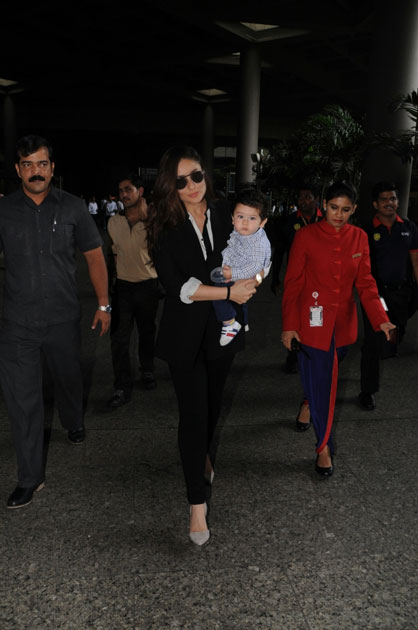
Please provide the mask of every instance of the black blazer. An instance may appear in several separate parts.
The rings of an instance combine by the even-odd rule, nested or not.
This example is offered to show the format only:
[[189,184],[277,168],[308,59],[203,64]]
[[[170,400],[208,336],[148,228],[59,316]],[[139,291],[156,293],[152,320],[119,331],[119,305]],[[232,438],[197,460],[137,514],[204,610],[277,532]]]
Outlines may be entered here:
[[[212,301],[197,301],[190,304],[183,303],[179,298],[181,287],[191,277],[195,277],[204,284],[211,285],[210,274],[212,269],[222,264],[221,252],[226,246],[228,237],[232,230],[230,208],[225,204],[210,204],[211,222],[214,244],[214,250],[205,261],[200,244],[192,224],[188,217],[178,228],[168,231],[163,235],[158,249],[154,254],[154,263],[161,283],[166,291],[166,295],[156,343],[156,355],[171,364],[180,367],[192,367],[200,350],[203,349],[208,359],[215,359],[242,349],[244,344],[244,336],[243,327],[234,340],[226,346],[222,347],[219,342],[222,324],[216,320]],[[238,321],[242,322],[242,309],[236,304]]]

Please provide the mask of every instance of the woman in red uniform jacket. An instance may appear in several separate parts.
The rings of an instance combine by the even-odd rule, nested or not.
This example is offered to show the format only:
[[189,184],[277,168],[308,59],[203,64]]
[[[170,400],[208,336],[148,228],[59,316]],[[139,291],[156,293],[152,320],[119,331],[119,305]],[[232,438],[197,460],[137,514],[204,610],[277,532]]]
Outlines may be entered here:
[[302,345],[298,356],[301,379],[317,439],[316,452],[316,469],[319,474],[329,477],[333,472],[333,446],[331,433],[335,403],[338,372],[338,360],[344,356],[348,345],[353,344],[357,337],[357,312],[353,292],[355,286],[362,304],[374,329],[384,331],[388,340],[390,330],[394,327],[389,321],[378,295],[375,281],[371,274],[368,241],[366,232],[347,223],[355,210],[356,193],[352,187],[342,183],[333,185],[328,189],[324,203],[325,221],[310,225],[297,233],[292,246],[284,284],[284,291],[282,303],[282,342],[289,351],[294,339]]

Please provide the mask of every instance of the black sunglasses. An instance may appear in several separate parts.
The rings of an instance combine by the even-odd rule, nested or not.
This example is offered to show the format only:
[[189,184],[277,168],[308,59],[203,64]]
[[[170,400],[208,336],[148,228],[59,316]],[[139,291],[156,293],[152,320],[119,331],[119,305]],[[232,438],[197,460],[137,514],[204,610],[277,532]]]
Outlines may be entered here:
[[180,190],[184,189],[187,185],[187,178],[190,177],[193,182],[196,183],[200,183],[203,181],[204,177],[204,171],[194,171],[188,175],[182,176],[177,177],[176,182],[176,190]]

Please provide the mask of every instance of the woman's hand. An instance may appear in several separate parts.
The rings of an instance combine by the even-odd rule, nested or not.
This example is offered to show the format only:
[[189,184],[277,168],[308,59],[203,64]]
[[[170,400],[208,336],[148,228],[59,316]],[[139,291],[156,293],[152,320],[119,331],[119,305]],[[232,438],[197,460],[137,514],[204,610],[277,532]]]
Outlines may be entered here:
[[230,288],[230,299],[236,303],[241,304],[245,303],[256,293],[255,284],[256,284],[254,279],[246,279],[244,280],[237,280]]
[[300,338],[297,332],[298,331],[283,331],[281,336],[281,340],[284,346],[290,351],[291,349],[291,343],[293,338],[296,338],[300,343]]
[[396,326],[390,322],[386,322],[380,325],[380,330],[383,331],[386,337],[387,341],[390,341],[390,331],[396,328]]

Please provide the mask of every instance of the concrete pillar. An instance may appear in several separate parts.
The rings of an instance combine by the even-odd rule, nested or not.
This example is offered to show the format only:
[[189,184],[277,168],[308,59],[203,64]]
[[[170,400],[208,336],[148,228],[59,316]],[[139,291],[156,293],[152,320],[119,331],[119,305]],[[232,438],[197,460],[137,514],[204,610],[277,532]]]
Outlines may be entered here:
[[258,152],[259,130],[260,88],[260,73],[261,61],[259,49],[255,46],[251,46],[241,54],[241,81],[240,104],[240,119],[238,135],[237,160],[237,181],[238,185],[243,183],[255,181],[256,177],[252,170],[253,162],[250,155]]
[[[370,65],[368,105],[366,124],[368,131],[384,131],[396,134],[411,127],[412,123],[405,112],[390,113],[390,103],[398,96],[418,88],[418,2],[414,0],[379,0],[376,4],[373,47]],[[360,211],[363,217],[368,216],[372,213],[370,192],[374,183],[381,180],[391,180],[398,184],[401,204],[399,213],[406,217],[411,175],[411,165],[403,165],[400,159],[388,150],[376,149],[370,153],[363,166],[360,193]]]
[[5,169],[6,177],[13,178],[16,176],[15,165],[16,142],[16,118],[14,102],[10,94],[6,93],[4,98],[3,111],[4,141]]
[[213,176],[214,148],[214,110],[212,104],[207,103],[204,108],[203,117],[202,140],[202,158],[209,176]]

